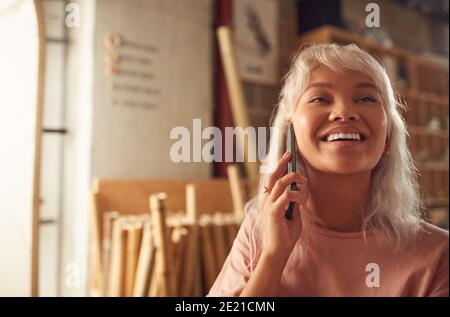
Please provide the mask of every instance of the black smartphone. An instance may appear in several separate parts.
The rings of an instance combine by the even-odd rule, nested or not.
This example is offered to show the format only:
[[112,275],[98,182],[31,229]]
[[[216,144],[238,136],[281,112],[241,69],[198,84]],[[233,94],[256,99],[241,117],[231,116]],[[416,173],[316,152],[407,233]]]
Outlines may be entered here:
[[[288,163],[288,173],[296,172],[296,140],[293,123],[290,124],[287,131],[286,146],[286,150],[291,153],[290,161]],[[286,206],[285,217],[287,219],[292,219],[292,215],[295,207],[295,202],[291,201],[287,207]],[[290,191],[297,191],[297,184],[294,182],[290,184]]]

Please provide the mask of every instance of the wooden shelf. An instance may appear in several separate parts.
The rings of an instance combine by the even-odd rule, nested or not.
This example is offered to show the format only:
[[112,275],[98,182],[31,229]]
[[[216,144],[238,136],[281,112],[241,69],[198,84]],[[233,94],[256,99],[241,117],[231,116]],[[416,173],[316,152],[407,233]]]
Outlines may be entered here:
[[[396,47],[384,47],[380,44],[374,41],[357,34],[330,25],[326,25],[310,31],[303,34],[294,42],[292,58],[298,50],[298,48],[307,43],[328,43],[332,42],[345,45],[353,43],[370,53],[376,58],[384,63],[384,58],[393,58],[396,62],[393,70],[396,78],[400,68],[407,68],[406,74],[407,88],[417,96],[425,101],[430,101],[448,105],[448,91],[445,84],[446,81],[448,86],[448,73],[449,63],[445,58],[441,58],[422,56],[406,50]],[[433,89],[438,89],[440,93],[432,93]],[[390,68],[386,66],[388,73]],[[396,85],[395,79],[393,79],[395,87]]]
[[410,125],[408,125],[408,130],[411,134],[422,135],[430,136],[434,137],[447,138],[449,137],[449,131],[447,130],[442,129],[436,130],[425,127],[416,126]]
[[366,39],[359,35],[330,25],[325,25],[323,26],[302,34],[298,40],[294,43],[296,49],[305,42],[318,43],[330,42],[330,40],[345,44],[355,43],[360,47],[366,50],[375,51],[381,53],[385,53],[393,56],[409,58],[413,55],[405,50],[395,47],[386,48],[374,41]]
[[442,95],[433,93],[417,91],[418,90],[403,90],[398,93],[402,96],[419,100],[419,101],[430,102],[434,104],[438,104],[449,107],[449,100],[447,95]]

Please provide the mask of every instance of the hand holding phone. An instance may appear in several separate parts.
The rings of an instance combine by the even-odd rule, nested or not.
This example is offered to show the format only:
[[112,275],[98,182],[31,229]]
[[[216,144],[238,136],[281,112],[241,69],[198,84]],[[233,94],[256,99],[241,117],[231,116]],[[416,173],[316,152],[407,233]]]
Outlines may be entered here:
[[[301,234],[302,226],[301,219],[298,215],[299,209],[295,209],[301,204],[305,203],[304,191],[300,184],[305,184],[307,178],[297,173],[296,162],[297,157],[301,163],[301,157],[298,150],[296,152],[296,140],[292,123],[288,128],[286,139],[286,152],[279,160],[277,166],[273,172],[268,175],[264,193],[265,193],[265,198],[262,205],[262,212],[265,218],[266,242],[264,253],[273,256],[288,258]],[[286,174],[286,169],[290,172]]]
[[[286,146],[286,150],[290,152],[291,154],[290,161],[289,159],[288,166],[288,173],[296,172],[296,152],[295,148],[296,140],[293,123],[290,123],[287,132]],[[291,201],[287,207],[285,213],[285,218],[288,219],[292,219],[292,215],[295,207],[295,202]],[[297,186],[295,182],[294,182],[290,184],[290,191],[298,191]]]

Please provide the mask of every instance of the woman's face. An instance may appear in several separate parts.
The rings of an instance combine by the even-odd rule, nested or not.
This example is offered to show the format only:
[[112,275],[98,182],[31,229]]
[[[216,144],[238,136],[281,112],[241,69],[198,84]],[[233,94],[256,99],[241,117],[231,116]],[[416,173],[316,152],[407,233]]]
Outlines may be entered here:
[[385,148],[387,131],[387,117],[381,101],[381,96],[370,77],[362,73],[350,70],[337,73],[325,66],[318,66],[311,72],[309,82],[296,107],[295,114],[293,120],[298,146],[306,163],[315,169],[325,172],[342,174],[363,172],[372,170],[379,161]]

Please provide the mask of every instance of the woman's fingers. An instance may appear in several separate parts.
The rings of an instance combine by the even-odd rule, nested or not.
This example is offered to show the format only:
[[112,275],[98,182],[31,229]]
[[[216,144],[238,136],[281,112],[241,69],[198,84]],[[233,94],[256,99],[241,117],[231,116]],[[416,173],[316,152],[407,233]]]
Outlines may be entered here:
[[277,180],[271,191],[270,196],[270,201],[275,202],[278,198],[285,190],[287,186],[294,182],[302,184],[306,182],[306,178],[297,173],[290,173],[286,175]]
[[273,215],[274,216],[278,218],[279,217],[284,217],[285,211],[286,206],[291,202],[295,202],[299,205],[303,203],[303,198],[301,192],[297,191],[287,191],[282,194],[274,204],[272,209]]
[[270,174],[269,173],[268,182],[265,186],[269,189],[273,188],[277,180],[285,173],[290,157],[290,152],[286,152],[279,160],[277,164],[277,166],[274,172]]

